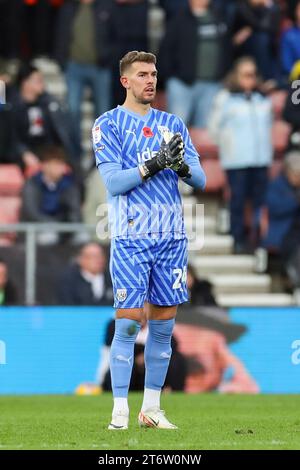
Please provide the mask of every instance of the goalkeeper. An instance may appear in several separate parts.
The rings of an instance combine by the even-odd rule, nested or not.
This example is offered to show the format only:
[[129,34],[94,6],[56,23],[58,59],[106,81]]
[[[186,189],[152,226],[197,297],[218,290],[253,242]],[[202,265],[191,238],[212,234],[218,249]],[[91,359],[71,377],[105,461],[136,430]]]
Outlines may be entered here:
[[115,332],[111,350],[110,366],[114,403],[110,430],[127,429],[129,421],[128,392],[133,362],[135,340],[139,332],[144,312],[147,316],[149,332],[145,347],[145,365],[146,369],[144,397],[138,421],[141,426],[170,429],[177,427],[169,421],[160,407],[160,395],[165,379],[171,355],[170,343],[178,304],[188,301],[186,284],[187,242],[183,220],[181,199],[178,187],[178,179],[182,178],[191,187],[204,189],[205,185],[205,176],[185,125],[178,117],[152,108],[151,104],[155,98],[157,78],[156,57],[150,53],[133,51],[126,54],[120,62],[120,82],[126,90],[126,98],[123,105],[109,111],[98,118],[93,126],[93,144],[97,167],[107,189],[109,209],[109,218],[112,238],[110,268],[114,291],[114,306],[116,310]]

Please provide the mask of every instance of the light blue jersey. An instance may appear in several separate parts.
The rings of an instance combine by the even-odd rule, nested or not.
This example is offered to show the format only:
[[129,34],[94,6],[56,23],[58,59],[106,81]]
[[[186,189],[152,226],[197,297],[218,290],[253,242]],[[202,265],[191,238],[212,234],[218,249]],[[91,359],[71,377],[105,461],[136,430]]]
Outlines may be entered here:
[[[185,145],[185,162],[192,168],[192,175],[197,173],[197,184],[193,180],[193,176],[188,184],[203,187],[205,183],[205,177],[199,162],[199,156],[194,147],[184,123],[176,116],[151,108],[145,116],[132,112],[120,106],[98,117],[93,128],[93,144],[97,167],[104,180],[108,192],[109,220],[112,237],[146,237],[159,234],[167,236],[171,234],[179,238],[185,237],[181,198],[178,188],[178,176],[172,169],[165,169],[146,181],[142,181],[138,166],[147,160],[153,158],[165,139],[166,143],[177,131],[181,134]],[[199,172],[202,179],[199,183]]]

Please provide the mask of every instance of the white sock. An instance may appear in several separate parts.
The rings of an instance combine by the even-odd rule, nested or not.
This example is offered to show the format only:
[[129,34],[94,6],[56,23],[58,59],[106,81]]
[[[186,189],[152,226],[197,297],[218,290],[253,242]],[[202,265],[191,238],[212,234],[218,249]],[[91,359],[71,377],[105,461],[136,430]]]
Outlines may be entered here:
[[113,414],[124,413],[129,413],[128,400],[129,399],[121,397],[117,397],[113,399],[115,400],[114,401]]
[[145,411],[151,408],[160,408],[160,399],[161,391],[145,388],[144,391],[144,395],[142,407],[142,411]]

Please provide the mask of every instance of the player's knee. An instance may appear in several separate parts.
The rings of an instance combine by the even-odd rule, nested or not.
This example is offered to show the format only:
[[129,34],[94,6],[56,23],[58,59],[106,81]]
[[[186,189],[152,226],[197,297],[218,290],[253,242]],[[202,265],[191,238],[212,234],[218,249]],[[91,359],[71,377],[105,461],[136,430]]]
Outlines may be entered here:
[[123,318],[121,319],[116,319],[115,322],[115,329],[114,340],[130,343],[134,343],[139,332],[141,327],[140,323],[134,320]]
[[166,344],[170,344],[173,331],[175,323],[175,319],[173,318],[174,319],[164,320],[150,320],[148,321],[149,331],[150,336],[151,334],[152,339],[158,343]]

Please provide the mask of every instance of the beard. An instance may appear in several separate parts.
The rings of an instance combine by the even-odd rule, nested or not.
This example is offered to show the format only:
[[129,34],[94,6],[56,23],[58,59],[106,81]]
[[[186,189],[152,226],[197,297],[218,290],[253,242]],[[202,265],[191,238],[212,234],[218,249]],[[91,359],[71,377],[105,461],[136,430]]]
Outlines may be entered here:
[[151,98],[147,98],[141,94],[139,95],[138,95],[134,93],[133,94],[134,97],[137,102],[144,105],[150,104],[154,101],[156,94],[156,90],[154,90],[154,92]]

